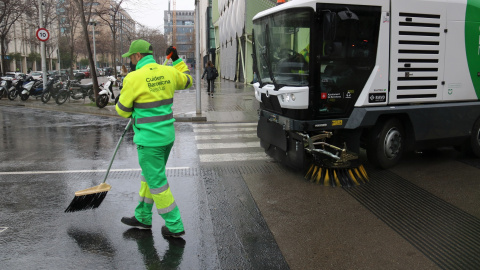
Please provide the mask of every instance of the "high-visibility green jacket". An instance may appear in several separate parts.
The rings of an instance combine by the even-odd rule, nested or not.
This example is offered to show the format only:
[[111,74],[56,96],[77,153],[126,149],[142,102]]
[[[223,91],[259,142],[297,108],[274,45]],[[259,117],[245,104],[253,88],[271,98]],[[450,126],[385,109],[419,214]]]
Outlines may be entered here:
[[136,65],[136,71],[131,72],[124,78],[123,87],[121,91],[119,100],[116,106],[116,110],[120,116],[127,118],[132,117],[133,122],[134,136],[134,144],[145,146],[164,146],[170,144],[175,140],[174,121],[172,110],[174,91],[189,88],[192,84],[192,80],[188,68],[181,58],[174,62],[172,67],[157,64],[151,55],[142,58]]

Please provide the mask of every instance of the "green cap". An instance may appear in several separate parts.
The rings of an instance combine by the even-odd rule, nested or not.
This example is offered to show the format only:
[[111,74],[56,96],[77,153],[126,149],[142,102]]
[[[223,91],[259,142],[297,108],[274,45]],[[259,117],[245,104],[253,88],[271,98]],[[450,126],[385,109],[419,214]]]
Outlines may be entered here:
[[138,39],[140,40],[134,40],[131,44],[128,52],[122,55],[123,58],[126,58],[133,54],[138,53],[153,53],[153,49],[151,44],[144,40]]

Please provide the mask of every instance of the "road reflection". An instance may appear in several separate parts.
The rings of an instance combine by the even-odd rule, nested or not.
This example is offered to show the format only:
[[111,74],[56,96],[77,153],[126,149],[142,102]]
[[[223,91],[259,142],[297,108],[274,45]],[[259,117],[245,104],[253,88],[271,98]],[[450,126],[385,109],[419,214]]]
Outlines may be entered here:
[[183,238],[164,238],[168,243],[168,247],[164,254],[163,259],[161,259],[155,247],[152,232],[151,230],[142,230],[133,228],[124,232],[123,235],[124,239],[137,241],[138,249],[141,254],[142,254],[144,263],[147,269],[177,269],[182,261],[183,257],[184,250],[186,242]]

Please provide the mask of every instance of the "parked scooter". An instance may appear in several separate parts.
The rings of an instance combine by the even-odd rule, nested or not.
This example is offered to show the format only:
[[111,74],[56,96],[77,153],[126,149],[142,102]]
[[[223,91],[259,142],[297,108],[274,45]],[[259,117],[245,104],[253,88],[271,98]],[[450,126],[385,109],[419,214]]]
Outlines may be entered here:
[[26,101],[30,96],[33,96],[37,98],[40,97],[43,91],[43,80],[37,80],[29,81],[29,79],[27,76],[27,82],[23,84],[23,88],[20,94],[20,97],[22,101]]
[[8,90],[12,85],[12,78],[10,77],[4,77],[0,78],[2,79],[0,83],[0,99],[3,98],[4,95],[7,95],[8,97]]
[[66,86],[62,89],[60,90],[55,99],[57,104],[60,105],[64,103],[65,103],[68,98],[71,98],[75,100],[84,99],[88,96],[92,103],[95,99],[93,87],[93,83],[91,83],[83,85],[79,82],[75,80],[68,80]]
[[59,80],[59,76],[55,76],[55,77],[50,79],[47,83],[47,87],[43,90],[43,92],[41,96],[41,99],[43,103],[47,103],[52,97],[55,99],[57,95],[63,87],[63,82]]
[[98,95],[98,97],[96,101],[96,105],[100,108],[103,108],[108,105],[108,103],[110,99],[115,100],[115,96],[113,92],[113,84],[116,80],[114,76],[108,76],[107,78],[107,82],[104,83],[100,85],[100,91]]
[[23,84],[25,83],[26,77],[24,76],[17,76],[12,82],[12,86],[9,88],[8,93],[8,99],[13,101],[21,92],[23,88]]

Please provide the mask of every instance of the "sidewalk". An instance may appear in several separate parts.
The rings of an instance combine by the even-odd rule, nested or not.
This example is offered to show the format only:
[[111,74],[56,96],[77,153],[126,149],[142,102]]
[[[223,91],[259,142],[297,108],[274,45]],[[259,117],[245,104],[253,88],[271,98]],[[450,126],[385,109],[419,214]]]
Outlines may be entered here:
[[[201,114],[196,114],[196,92],[195,87],[185,90],[177,91],[174,96],[174,103],[172,108],[176,121],[183,122],[256,122],[258,118],[257,113],[259,104],[254,95],[253,86],[226,80],[218,80],[215,84],[215,93],[213,98],[207,96],[206,89],[206,84],[202,79],[201,92]],[[13,102],[4,97],[0,101],[0,106],[23,106],[31,108],[43,109],[47,110],[89,114],[106,116],[119,117],[113,104],[101,109],[97,107],[88,99],[76,101],[71,99],[62,105],[58,105],[51,99],[48,103],[44,104],[40,99],[30,98],[26,101],[21,101],[18,96]],[[114,88],[114,94],[118,96],[119,90]],[[87,83],[89,80],[82,80],[82,83]],[[103,77],[99,77],[100,84]]]

